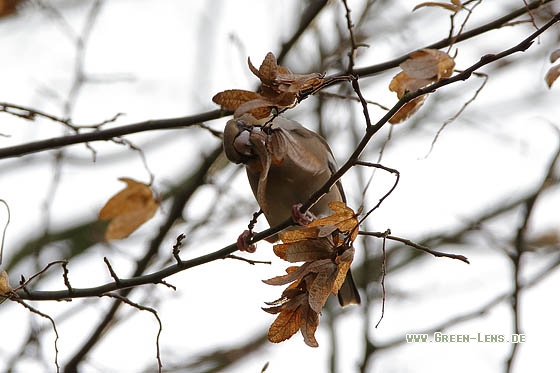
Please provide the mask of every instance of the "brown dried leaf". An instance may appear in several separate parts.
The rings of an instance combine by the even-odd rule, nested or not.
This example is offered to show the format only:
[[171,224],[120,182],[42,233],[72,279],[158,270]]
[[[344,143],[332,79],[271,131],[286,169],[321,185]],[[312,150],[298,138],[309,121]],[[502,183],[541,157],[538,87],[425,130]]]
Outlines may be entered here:
[[545,77],[545,81],[547,84],[549,88],[551,88],[553,84],[560,75],[560,65],[555,65],[549,69]]
[[300,307],[300,330],[306,344],[311,347],[318,347],[319,345],[316,340],[314,335],[319,323],[318,318],[318,313],[312,310],[309,306],[305,305]]
[[291,270],[286,270],[287,274],[285,275],[277,276],[267,280],[263,280],[263,282],[269,285],[279,286],[288,284],[302,278],[309,273],[309,263],[306,263],[301,266],[297,267],[291,267],[290,266]]
[[275,83],[279,85],[278,89],[284,92],[299,93],[303,91],[310,91],[315,89],[319,87],[324,81],[324,74],[319,73],[301,74],[296,74],[291,73],[287,74],[278,74]]
[[[0,294],[6,294],[10,292],[12,290],[9,284],[9,282],[8,273],[4,270],[3,270],[0,275]],[[1,298],[0,300],[1,302]]]
[[268,338],[270,342],[274,343],[278,343],[288,339],[293,335],[300,329],[301,323],[301,319],[300,315],[299,308],[291,310],[282,310],[280,313],[271,325],[268,332]]
[[397,124],[407,119],[411,116],[418,111],[425,101],[428,95],[422,95],[408,102],[402,107],[389,119],[389,123],[393,124]]
[[105,233],[105,240],[120,239],[127,237],[139,227],[153,216],[159,207],[159,202],[154,199],[150,186],[129,178],[119,178],[127,184],[126,188],[115,195],[106,203],[99,213],[99,220],[111,220]]
[[274,248],[275,254],[282,259],[292,263],[305,261],[307,262],[330,258],[334,251],[334,244],[326,238],[321,239],[308,239],[289,244],[287,244],[287,247],[282,244],[278,244],[279,248]]
[[250,91],[234,89],[226,90],[227,91],[220,92],[213,97],[212,101],[219,105],[224,109],[234,111],[241,105],[246,102],[258,99],[262,99],[262,96],[258,93]]
[[320,313],[328,297],[333,290],[333,286],[337,277],[338,267],[333,261],[325,261],[317,275],[309,288],[309,305],[314,312]]
[[269,52],[265,57],[258,71],[252,64],[249,57],[248,60],[249,68],[261,81],[264,84],[270,85],[275,79],[279,71],[276,58],[272,52]]
[[302,227],[302,228],[294,230],[282,232],[278,235],[282,241],[282,242],[286,244],[317,237],[319,231],[317,227]]
[[414,7],[412,11],[414,11],[420,8],[425,7],[440,7],[444,8],[453,12],[457,12],[462,9],[461,8],[460,1],[458,6],[456,3],[457,1],[452,0],[452,4],[439,2],[424,2],[419,4]]
[[358,221],[356,213],[344,203],[339,201],[331,201],[329,204],[329,208],[334,212],[333,214],[324,218],[317,219],[310,223],[307,227],[322,226],[326,227],[331,226],[336,226],[342,233],[353,232],[351,239],[354,240],[358,233],[358,229],[354,229],[358,226]]
[[553,63],[557,61],[560,57],[560,49],[556,49],[558,50],[553,51],[550,56],[550,62]]
[[337,257],[335,261],[338,266],[338,272],[335,280],[332,287],[332,294],[336,295],[344,282],[346,278],[347,273],[350,268],[354,255],[354,247],[348,247],[342,254]]
[[396,92],[399,99],[407,92],[413,92],[430,84],[435,81],[432,79],[418,79],[409,77],[405,72],[400,72],[394,77],[390,83],[389,88],[392,91]]
[[272,108],[277,106],[268,100],[263,98],[259,98],[252,100],[248,101],[241,104],[235,109],[234,114],[234,118],[238,118],[246,114],[250,114],[256,119],[262,119],[267,117],[271,115]]
[[409,59],[408,59],[399,65],[408,77],[416,79],[433,79],[437,81],[444,77],[447,78],[452,74],[455,63],[452,57],[450,57],[447,53],[434,49],[423,49],[410,54]]

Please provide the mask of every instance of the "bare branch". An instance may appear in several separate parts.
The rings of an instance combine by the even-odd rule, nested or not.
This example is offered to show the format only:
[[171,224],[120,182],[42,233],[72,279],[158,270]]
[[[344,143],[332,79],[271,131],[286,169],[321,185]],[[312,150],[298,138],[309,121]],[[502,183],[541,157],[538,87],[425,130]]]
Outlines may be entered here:
[[433,250],[423,245],[414,242],[408,239],[403,238],[391,235],[387,235],[386,232],[368,232],[360,231],[359,233],[360,235],[371,236],[400,242],[408,246],[412,247],[430,254],[436,257],[445,257],[462,261],[468,264],[471,264],[466,257],[462,255],[458,254],[453,254],[445,253]]

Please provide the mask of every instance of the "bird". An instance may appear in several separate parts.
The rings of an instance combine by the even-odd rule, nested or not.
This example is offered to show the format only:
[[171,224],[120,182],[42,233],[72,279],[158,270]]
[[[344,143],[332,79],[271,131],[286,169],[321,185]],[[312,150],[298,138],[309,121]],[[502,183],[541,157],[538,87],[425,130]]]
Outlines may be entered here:
[[[258,204],[271,227],[276,225],[291,217],[302,225],[316,217],[331,215],[328,205],[331,201],[346,201],[340,180],[310,208],[307,214],[302,215],[299,210],[301,203],[306,202],[331,176],[337,169],[336,162],[329,146],[324,138],[295,121],[278,115],[271,120],[258,120],[248,113],[240,117],[229,120],[224,128],[223,143],[225,155],[231,162],[245,165],[248,180]],[[360,303],[360,296],[349,269],[345,280],[338,293],[338,299],[341,306]]]

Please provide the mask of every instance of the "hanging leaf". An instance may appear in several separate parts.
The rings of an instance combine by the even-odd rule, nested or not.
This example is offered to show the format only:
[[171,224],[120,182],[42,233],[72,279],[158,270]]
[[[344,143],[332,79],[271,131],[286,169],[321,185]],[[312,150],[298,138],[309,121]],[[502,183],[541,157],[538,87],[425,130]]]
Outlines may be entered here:
[[129,178],[120,178],[119,180],[127,184],[126,188],[115,195],[106,203],[99,213],[99,220],[111,220],[105,233],[105,239],[109,240],[126,238],[140,226],[152,217],[159,207],[159,202],[154,199],[152,190],[149,185],[134,180]]
[[560,65],[555,65],[549,69],[545,77],[545,81],[547,84],[549,88],[551,88],[553,84],[560,75]]
[[[397,74],[391,81],[389,85],[389,89],[395,92],[400,100],[406,92],[413,92],[440,80],[451,76],[455,65],[454,60],[446,53],[433,49],[422,49],[411,54],[407,60],[399,65],[403,71]],[[389,123],[396,124],[405,120],[418,111],[426,100],[427,95],[422,95],[408,102],[404,105],[390,118]]]

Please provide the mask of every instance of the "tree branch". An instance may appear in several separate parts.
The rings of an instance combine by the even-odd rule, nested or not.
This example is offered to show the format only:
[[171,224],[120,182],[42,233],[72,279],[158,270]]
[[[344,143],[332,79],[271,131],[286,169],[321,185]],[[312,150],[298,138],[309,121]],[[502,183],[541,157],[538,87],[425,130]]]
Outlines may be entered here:
[[[187,127],[199,124],[203,122],[217,119],[231,114],[231,112],[218,109],[190,116],[156,120],[151,120],[108,129],[32,142],[0,149],[0,159],[16,157],[70,145],[95,141],[107,141],[120,136],[147,131]],[[452,43],[460,42],[479,35],[491,30],[500,28],[510,21],[553,0],[536,0],[506,15],[477,28],[463,33],[453,38],[447,38],[422,48],[439,49],[448,46]],[[410,52],[401,57],[379,64],[353,70],[354,74],[360,77],[371,76],[395,67],[407,59]],[[325,78],[326,81],[335,80],[347,74],[341,72]],[[405,96],[400,100],[404,100],[398,108],[410,100]]]

